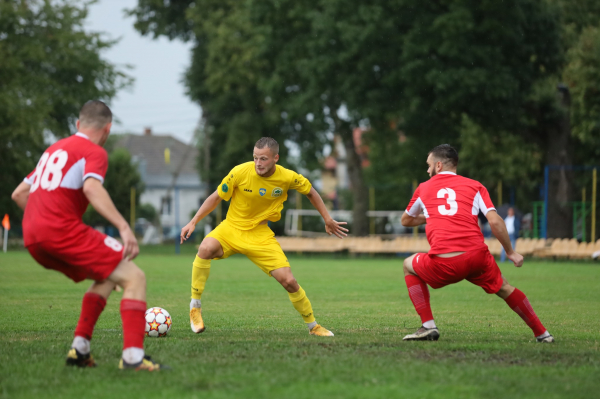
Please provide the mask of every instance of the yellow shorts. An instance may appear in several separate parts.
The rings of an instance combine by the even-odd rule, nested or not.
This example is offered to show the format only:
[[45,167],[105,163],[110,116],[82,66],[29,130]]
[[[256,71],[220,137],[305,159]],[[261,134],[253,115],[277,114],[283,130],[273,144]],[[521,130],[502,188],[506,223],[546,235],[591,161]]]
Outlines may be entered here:
[[213,259],[224,259],[236,253],[240,253],[245,255],[264,272],[270,276],[273,270],[284,267],[290,267],[289,262],[279,244],[275,238],[273,231],[269,228],[267,224],[260,225],[250,230],[240,230],[234,227],[226,219],[205,237],[213,237],[220,242],[224,253],[222,257]]

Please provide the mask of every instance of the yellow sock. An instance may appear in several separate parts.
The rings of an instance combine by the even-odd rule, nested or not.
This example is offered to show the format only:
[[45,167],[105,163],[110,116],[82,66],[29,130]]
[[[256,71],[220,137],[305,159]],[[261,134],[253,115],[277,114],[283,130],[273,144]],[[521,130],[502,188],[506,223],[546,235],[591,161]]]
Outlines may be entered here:
[[305,291],[301,287],[298,291],[294,293],[288,293],[290,300],[295,308],[300,314],[306,323],[312,323],[316,321],[314,316],[312,307],[310,302],[306,295]]
[[200,299],[205,287],[205,285],[210,273],[210,266],[211,260],[200,259],[197,255],[193,263],[192,276],[191,299]]

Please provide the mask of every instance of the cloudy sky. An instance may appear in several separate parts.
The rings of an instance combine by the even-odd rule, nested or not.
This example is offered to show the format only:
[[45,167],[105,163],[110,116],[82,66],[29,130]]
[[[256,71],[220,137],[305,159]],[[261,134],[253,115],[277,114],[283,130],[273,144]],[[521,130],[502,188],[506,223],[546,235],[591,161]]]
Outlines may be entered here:
[[115,39],[120,38],[119,42],[103,54],[104,58],[122,68],[127,64],[133,66],[127,73],[136,80],[130,89],[121,91],[113,101],[111,107],[118,121],[113,128],[113,133],[126,132],[142,134],[144,127],[150,127],[154,134],[170,134],[187,143],[192,139],[193,132],[198,123],[201,113],[200,107],[190,101],[181,82],[183,74],[190,62],[190,44],[177,41],[171,42],[163,38],[156,40],[139,35],[133,28],[133,19],[124,17],[123,9],[136,7],[137,0],[101,0],[90,7],[88,18],[88,27],[89,31],[105,32],[107,38]]

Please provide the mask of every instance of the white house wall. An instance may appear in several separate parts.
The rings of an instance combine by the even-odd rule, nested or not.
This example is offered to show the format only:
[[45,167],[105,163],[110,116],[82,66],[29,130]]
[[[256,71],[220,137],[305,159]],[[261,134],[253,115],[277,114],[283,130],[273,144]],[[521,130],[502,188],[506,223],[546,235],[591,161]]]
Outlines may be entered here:
[[[146,188],[140,199],[140,204],[149,203],[156,209],[159,214],[162,227],[170,227],[175,225],[175,190],[171,190],[170,195],[172,200],[171,205],[171,210],[170,214],[162,214],[162,200],[167,194],[167,188]],[[200,200],[206,198],[205,191],[201,189],[183,188],[179,188],[179,227],[182,227],[189,222],[191,213],[197,211],[200,205]]]

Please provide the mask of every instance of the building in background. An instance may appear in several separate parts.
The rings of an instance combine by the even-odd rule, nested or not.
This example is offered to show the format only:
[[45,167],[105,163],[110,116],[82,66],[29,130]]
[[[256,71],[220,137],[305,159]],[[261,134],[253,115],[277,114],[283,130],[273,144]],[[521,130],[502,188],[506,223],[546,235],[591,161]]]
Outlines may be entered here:
[[[191,213],[196,211],[207,196],[207,187],[202,182],[196,167],[196,161],[198,157],[198,151],[195,146],[186,144],[169,135],[153,135],[151,129],[146,128],[143,135],[126,134],[116,142],[115,148],[123,148],[127,149],[138,166],[141,177],[145,185],[145,190],[140,199],[141,204],[150,203],[158,211],[165,238],[170,238],[179,229],[189,221]],[[178,196],[179,202],[178,206],[174,203]],[[178,215],[174,214],[178,207]],[[175,226],[177,221],[180,226]]]

